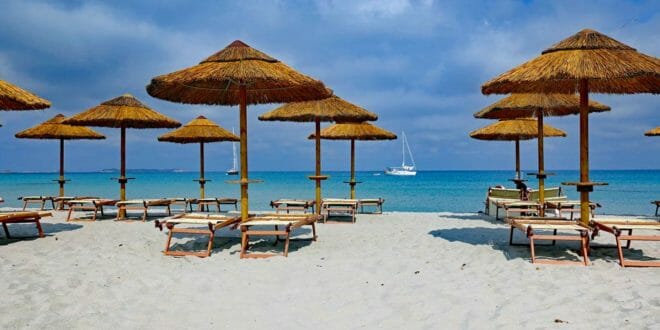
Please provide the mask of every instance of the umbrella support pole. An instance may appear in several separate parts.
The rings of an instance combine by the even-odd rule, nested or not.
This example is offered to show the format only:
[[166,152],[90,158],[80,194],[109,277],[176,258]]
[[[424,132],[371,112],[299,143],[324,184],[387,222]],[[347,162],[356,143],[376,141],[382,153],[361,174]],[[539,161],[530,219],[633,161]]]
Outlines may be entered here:
[[544,171],[544,144],[543,115],[543,111],[539,111],[537,115],[538,119],[537,121],[538,125],[538,137],[537,141],[538,145],[538,171],[537,175],[539,188],[539,202],[541,206],[540,213],[541,217],[545,216],[545,179],[546,175]]
[[247,91],[245,85],[241,85],[239,89],[240,105],[240,112],[239,116],[240,128],[240,175],[241,197],[241,217],[242,221],[247,221],[248,217],[248,207],[249,203],[248,198],[248,161],[247,138]]
[[[126,181],[127,183],[125,159],[126,155],[126,127],[122,125],[121,129],[121,133],[120,162],[120,177],[117,179],[120,184],[120,201],[126,201]],[[118,211],[118,219],[123,219],[126,217],[126,213],[125,209],[121,208]]]
[[522,179],[520,169],[520,142],[519,140],[515,140],[515,167],[516,175],[515,179]]
[[320,129],[320,120],[316,119],[315,122],[315,169],[315,186],[316,214],[320,214],[321,208],[321,202],[322,198],[321,191],[321,152]]
[[350,189],[350,197],[351,199],[355,199],[355,182],[356,184],[355,175],[355,139],[351,139],[351,168]]
[[205,180],[204,175],[205,177],[204,170],[204,144],[202,141],[200,144],[200,177],[199,181],[200,185],[200,198],[203,199],[205,198]]
[[64,173],[64,139],[60,139],[60,146],[59,173],[59,181],[58,179],[59,187],[59,197],[63,197],[64,195],[64,186],[65,182]]
[[[589,133],[588,116],[588,96],[589,88],[587,79],[581,79],[579,84],[580,104],[580,118],[579,122],[580,134],[580,183],[589,183],[589,141],[588,137]],[[580,193],[580,221],[585,225],[589,224],[590,215],[589,196],[589,192],[594,188],[591,186],[585,186],[583,187],[578,185],[578,190]]]

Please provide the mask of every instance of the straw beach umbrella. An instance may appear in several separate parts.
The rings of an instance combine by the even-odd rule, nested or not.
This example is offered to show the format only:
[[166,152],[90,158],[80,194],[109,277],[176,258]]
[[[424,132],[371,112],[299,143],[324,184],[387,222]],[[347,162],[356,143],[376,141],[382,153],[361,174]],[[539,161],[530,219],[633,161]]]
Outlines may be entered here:
[[646,137],[647,136],[660,136],[660,126],[645,132]]
[[378,116],[360,107],[333,95],[328,98],[316,101],[294,102],[286,104],[260,116],[258,120],[267,121],[315,122],[315,154],[316,158],[315,175],[308,177],[316,182],[315,188],[316,212],[320,214],[321,196],[321,181],[329,178],[321,173],[321,148],[320,139],[321,135],[320,122],[325,122],[340,121],[357,122],[377,120]]
[[350,198],[355,200],[355,186],[357,182],[355,178],[355,141],[358,140],[365,141],[388,140],[392,140],[397,138],[396,134],[366,122],[361,122],[359,123],[337,123],[326,128],[319,132],[310,135],[308,139],[316,139],[318,138],[332,140],[350,140],[351,144],[351,164],[350,162],[351,175],[349,183],[350,187]]
[[516,179],[521,179],[520,170],[520,149],[519,142],[525,140],[538,138],[540,133],[545,137],[566,137],[566,132],[546,124],[543,125],[540,131],[536,119],[530,118],[521,118],[517,119],[499,120],[499,121],[482,128],[470,132],[470,137],[481,140],[515,141],[515,157]]
[[658,58],[639,53],[635,49],[596,31],[585,29],[545,50],[542,55],[506,72],[482,85],[482,94],[533,93],[560,93],[569,94],[580,93],[580,180],[576,183],[568,183],[576,186],[580,193],[581,207],[581,221],[587,225],[589,221],[589,193],[593,190],[593,186],[604,184],[591,182],[589,178],[588,149],[588,92],[625,94],[642,93],[660,93],[660,62]]
[[[126,166],[125,162],[126,154],[126,128],[144,129],[151,128],[175,128],[181,126],[179,122],[155,111],[151,109],[129,94],[125,94],[102,103],[85,111],[66,119],[63,123],[73,125],[84,126],[108,127],[121,129],[121,144],[120,155],[121,159],[120,168],[120,176],[118,179],[120,186],[120,200],[126,200],[126,195],[125,186],[129,178],[126,177]],[[121,218],[125,217],[125,213],[121,209],[119,216]]]
[[[578,114],[580,107],[580,101],[578,96],[573,94],[539,94],[522,93],[518,94],[513,94],[498,101],[474,114],[474,118],[497,119],[508,119],[537,117],[538,169],[536,176],[539,182],[539,201],[543,206],[545,201],[544,190],[544,179],[550,174],[545,172],[544,165],[544,143],[543,139],[544,135],[543,130],[544,126],[543,122],[545,116],[562,116],[574,114]],[[609,111],[610,107],[606,106],[594,101],[589,101],[589,112],[600,112]],[[542,206],[541,217],[545,214]],[[520,174],[517,169],[518,179]]]
[[15,134],[15,138],[42,139],[52,139],[59,140],[59,158],[59,178],[57,181],[59,184],[59,196],[64,197],[64,186],[66,181],[64,175],[64,140],[96,139],[105,139],[105,136],[87,127],[67,125],[62,123],[66,118],[63,114],[57,114],[56,116],[38,125]]
[[48,108],[52,105],[50,102],[14,85],[3,80],[0,80],[0,110],[39,110]]
[[200,178],[197,180],[200,184],[200,198],[205,198],[205,184],[207,181],[204,176],[204,143],[227,141],[240,141],[239,137],[216,124],[203,116],[199,116],[182,127],[173,131],[167,133],[158,137],[159,141],[185,144],[190,143],[200,143]]
[[278,60],[259,51],[238,40],[236,40],[225,48],[195,66],[153,78],[146,91],[153,97],[180,103],[219,105],[239,105],[240,137],[240,153],[241,217],[244,222],[248,217],[248,161],[247,138],[247,104],[283,103],[321,99],[331,96],[322,82],[301,74]]

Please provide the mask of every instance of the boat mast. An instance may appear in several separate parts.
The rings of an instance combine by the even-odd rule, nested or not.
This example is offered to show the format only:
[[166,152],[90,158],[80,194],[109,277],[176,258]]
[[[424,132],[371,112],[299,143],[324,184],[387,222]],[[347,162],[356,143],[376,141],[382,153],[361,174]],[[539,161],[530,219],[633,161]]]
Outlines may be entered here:
[[406,136],[404,131],[402,131],[402,135],[403,139],[402,144],[402,168],[405,167],[405,146]]
[[[234,142],[232,142],[233,158],[233,164],[232,169],[236,170],[238,166],[237,161],[236,147],[236,143]],[[234,128],[232,128],[232,134],[234,134]]]
[[409,155],[411,159],[412,165],[414,167],[416,166],[415,163],[413,156],[410,149],[409,145],[407,141],[407,139],[405,139],[405,135],[404,134],[404,138],[405,146],[407,147]]

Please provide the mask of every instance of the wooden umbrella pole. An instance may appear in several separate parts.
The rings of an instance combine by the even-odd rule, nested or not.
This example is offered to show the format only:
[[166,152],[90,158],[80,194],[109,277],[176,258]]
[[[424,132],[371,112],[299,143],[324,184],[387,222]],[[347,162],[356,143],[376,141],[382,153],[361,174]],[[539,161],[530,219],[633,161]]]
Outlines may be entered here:
[[544,131],[543,129],[544,125],[543,120],[544,116],[542,110],[537,114],[538,132],[538,171],[537,175],[539,183],[539,202],[541,205],[540,216],[544,217],[545,205],[545,177],[546,175],[544,171]]
[[515,140],[515,163],[516,179],[523,179],[521,178],[520,165],[520,142],[517,138],[517,140]]
[[316,119],[315,122],[315,169],[315,193],[316,207],[315,209],[317,214],[320,214],[321,208],[321,201],[322,197],[321,192],[321,148],[320,129],[321,125],[319,119]]
[[[580,183],[589,183],[589,147],[588,106],[588,98],[589,88],[587,79],[581,79],[579,84],[580,102]],[[581,222],[588,226],[590,213],[589,206],[589,191],[593,188],[590,186],[584,186],[578,185],[578,190],[580,193],[580,208]]]
[[[121,130],[120,163],[120,176],[118,180],[120,184],[120,198],[121,202],[126,200],[126,184],[127,180],[126,175],[126,167],[125,163],[126,159],[126,127],[122,125]],[[122,207],[119,211],[118,218],[121,219],[125,218],[126,214],[125,210]]]
[[355,175],[355,139],[351,139],[351,168],[350,189],[350,197],[351,199],[355,199],[355,186],[356,182]]
[[64,139],[60,139],[60,146],[59,173],[59,181],[58,179],[59,187],[59,196],[62,197],[64,196],[64,187],[65,183],[64,172]]
[[204,199],[205,197],[205,188],[204,167],[204,144],[202,141],[200,144],[200,180],[199,178],[200,186],[200,198]]
[[241,159],[240,172],[241,198],[241,217],[242,221],[247,221],[248,217],[248,206],[249,202],[248,197],[248,161],[247,138],[247,91],[245,85],[241,84],[239,88],[240,106],[240,150],[240,161]]

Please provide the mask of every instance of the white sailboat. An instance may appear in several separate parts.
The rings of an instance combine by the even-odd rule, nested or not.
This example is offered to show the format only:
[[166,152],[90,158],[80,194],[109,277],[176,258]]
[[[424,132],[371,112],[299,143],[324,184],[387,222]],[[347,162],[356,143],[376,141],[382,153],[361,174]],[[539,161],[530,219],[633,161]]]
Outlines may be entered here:
[[[226,175],[237,175],[239,174],[238,165],[237,155],[236,148],[236,142],[232,142],[233,158],[233,163],[232,168],[231,168],[226,171]],[[234,133],[234,131],[232,128],[232,133]]]
[[[415,176],[417,172],[415,167],[415,163],[409,146],[406,137],[405,132],[402,132],[402,163],[401,167],[388,167],[385,171],[385,175],[404,176]],[[410,157],[412,165],[406,165],[406,148],[408,154]]]

